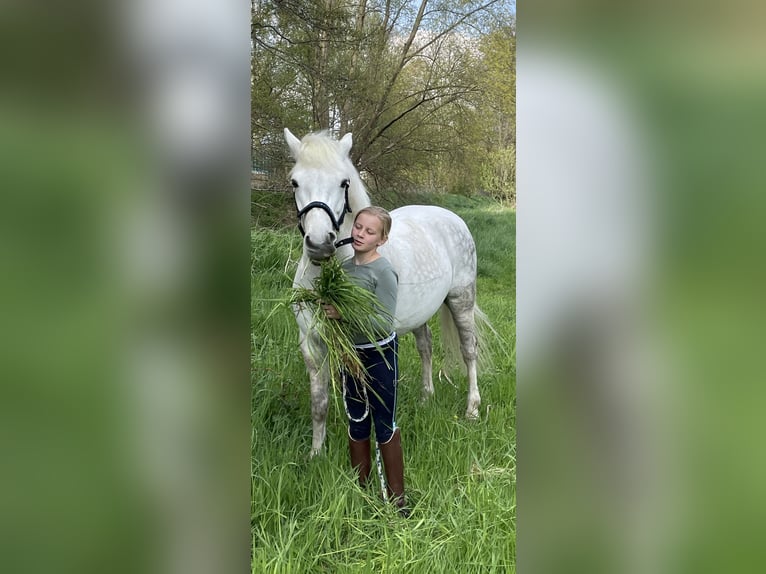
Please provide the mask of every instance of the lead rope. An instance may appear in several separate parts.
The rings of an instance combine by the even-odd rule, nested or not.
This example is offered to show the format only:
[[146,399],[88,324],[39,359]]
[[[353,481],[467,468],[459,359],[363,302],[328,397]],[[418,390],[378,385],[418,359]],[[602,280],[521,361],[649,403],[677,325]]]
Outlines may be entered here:
[[388,503],[388,498],[387,489],[382,467],[380,451],[379,444],[376,440],[375,444],[376,458],[376,465],[381,487],[382,495],[384,503]]
[[367,417],[369,413],[369,400],[367,395],[366,386],[363,382],[362,384],[362,391],[364,396],[365,406],[365,411],[361,417],[357,419],[353,418],[349,412],[346,398],[347,382],[346,374],[345,370],[342,374],[342,394],[344,409],[349,420],[353,422],[360,422],[364,421]]

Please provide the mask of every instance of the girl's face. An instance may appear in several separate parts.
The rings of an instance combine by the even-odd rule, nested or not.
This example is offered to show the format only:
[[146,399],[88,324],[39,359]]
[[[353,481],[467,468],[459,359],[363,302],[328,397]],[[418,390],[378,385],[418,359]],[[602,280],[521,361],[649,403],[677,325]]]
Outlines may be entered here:
[[353,249],[358,253],[368,253],[376,250],[378,246],[383,245],[386,240],[382,237],[383,223],[376,216],[366,213],[359,214],[354,222],[352,231],[353,245]]

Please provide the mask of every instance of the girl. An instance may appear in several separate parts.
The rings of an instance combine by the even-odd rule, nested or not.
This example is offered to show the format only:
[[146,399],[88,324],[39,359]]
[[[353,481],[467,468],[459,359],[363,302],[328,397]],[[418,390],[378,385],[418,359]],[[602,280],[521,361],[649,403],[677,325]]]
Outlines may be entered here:
[[[349,448],[352,467],[358,472],[360,485],[367,485],[371,470],[371,457],[370,436],[373,423],[377,441],[383,458],[389,497],[397,506],[401,515],[409,516],[409,510],[405,507],[403,465],[400,432],[395,420],[398,373],[398,338],[393,329],[393,318],[397,301],[398,278],[389,261],[378,253],[377,249],[387,241],[392,222],[389,213],[381,207],[365,207],[356,214],[352,230],[354,256],[343,262],[342,266],[354,282],[375,294],[386,312],[371,324],[376,339],[372,342],[359,333],[354,337],[354,344],[367,373],[366,381],[359,381],[346,372],[343,378],[343,396],[349,423]],[[326,304],[322,306],[329,318],[340,320],[340,316],[334,306]]]

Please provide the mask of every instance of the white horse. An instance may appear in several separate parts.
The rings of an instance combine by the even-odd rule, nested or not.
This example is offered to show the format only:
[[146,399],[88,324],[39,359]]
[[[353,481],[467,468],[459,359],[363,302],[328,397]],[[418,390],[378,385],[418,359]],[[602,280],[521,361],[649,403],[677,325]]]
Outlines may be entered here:
[[[399,277],[399,285],[394,327],[399,336],[413,331],[421,360],[424,397],[433,396],[431,334],[427,322],[441,307],[444,340],[449,343],[449,334],[456,331],[461,353],[467,368],[468,388],[466,418],[476,419],[481,401],[477,381],[478,338],[474,317],[482,316],[476,305],[476,248],[469,230],[463,220],[453,213],[440,207],[412,205],[391,211],[393,221],[388,241],[378,251],[391,262]],[[351,132],[338,141],[323,133],[308,134],[301,141],[285,128],[285,138],[295,162],[290,175],[295,197],[299,228],[303,234],[303,251],[294,280],[294,286],[311,287],[312,281],[319,273],[318,263],[337,253],[341,260],[354,255],[350,243],[351,225],[358,210],[371,204],[363,182],[349,157],[352,141]],[[300,347],[310,377],[313,426],[312,455],[319,452],[325,440],[329,375],[327,371],[326,350],[311,326],[310,314],[299,310],[296,315],[300,331]]]

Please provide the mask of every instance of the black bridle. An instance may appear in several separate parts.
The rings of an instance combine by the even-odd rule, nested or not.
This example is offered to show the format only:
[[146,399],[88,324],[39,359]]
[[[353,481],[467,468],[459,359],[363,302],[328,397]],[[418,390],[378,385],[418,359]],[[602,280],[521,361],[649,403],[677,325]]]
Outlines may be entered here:
[[[302,224],[302,216],[312,209],[319,208],[325,211],[328,215],[336,232],[340,232],[340,227],[343,223],[344,219],[346,213],[352,213],[348,198],[349,188],[349,180],[344,180],[342,186],[345,191],[345,195],[344,206],[339,217],[336,217],[333,211],[326,203],[319,201],[314,201],[309,203],[301,209],[296,206],[298,226],[302,236],[305,236],[305,231]],[[353,238],[350,237],[336,241],[334,245],[337,248],[353,242]]]

